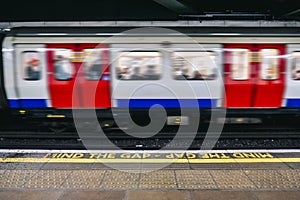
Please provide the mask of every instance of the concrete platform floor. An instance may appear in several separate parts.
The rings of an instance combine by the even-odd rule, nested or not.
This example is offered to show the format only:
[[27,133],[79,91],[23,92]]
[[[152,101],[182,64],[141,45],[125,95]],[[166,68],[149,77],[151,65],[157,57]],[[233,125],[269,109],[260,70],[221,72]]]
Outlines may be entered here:
[[21,190],[8,190],[4,191],[0,191],[0,199],[3,200],[72,200],[80,200],[84,199],[93,200],[114,200],[118,199],[125,200],[190,200],[233,200],[272,200],[276,199],[295,200],[299,200],[300,195],[300,191],[276,191],[272,190],[260,191],[219,191],[211,190],[207,191],[203,190],[110,190],[106,191],[86,190]]

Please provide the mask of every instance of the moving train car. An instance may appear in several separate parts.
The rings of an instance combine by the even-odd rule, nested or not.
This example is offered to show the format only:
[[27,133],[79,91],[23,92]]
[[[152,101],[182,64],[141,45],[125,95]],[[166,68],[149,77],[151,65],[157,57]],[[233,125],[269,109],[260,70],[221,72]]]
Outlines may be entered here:
[[[121,117],[124,110],[129,109],[132,117],[141,125],[149,123],[148,112],[150,108],[165,108],[167,113],[165,125],[188,125],[193,123],[193,113],[200,111],[201,115],[198,123],[209,123],[212,111],[226,111],[225,124],[260,124],[283,119],[296,125],[300,114],[300,28],[278,28],[274,27],[262,28],[228,28],[178,27],[170,31],[153,33],[137,32],[127,32],[129,28],[48,28],[15,28],[2,34],[0,102],[3,115],[18,116],[25,118],[31,118],[62,122],[73,118],[72,109],[80,110],[95,109],[102,126],[108,128],[116,126],[114,118]],[[189,110],[190,115],[182,116],[182,109]],[[122,119],[124,127],[128,126],[127,116]]]

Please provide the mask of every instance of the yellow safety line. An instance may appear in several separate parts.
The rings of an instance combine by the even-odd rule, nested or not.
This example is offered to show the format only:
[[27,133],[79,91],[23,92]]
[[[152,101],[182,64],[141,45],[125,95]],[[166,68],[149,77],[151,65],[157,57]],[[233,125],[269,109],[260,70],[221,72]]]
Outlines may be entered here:
[[0,163],[16,162],[27,163],[83,163],[271,163],[294,162],[300,162],[300,158],[250,158],[238,159],[234,158],[222,159],[118,159],[97,159],[81,158],[77,159],[61,158],[0,158]]

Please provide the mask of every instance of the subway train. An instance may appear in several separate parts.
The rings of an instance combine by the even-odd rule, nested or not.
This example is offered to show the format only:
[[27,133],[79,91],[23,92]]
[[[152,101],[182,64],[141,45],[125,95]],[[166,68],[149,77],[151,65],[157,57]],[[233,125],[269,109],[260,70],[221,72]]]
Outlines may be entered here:
[[[83,117],[86,110],[94,110],[102,128],[125,127],[130,125],[127,115],[122,115],[129,110],[130,116],[138,125],[145,126],[150,122],[149,109],[163,109],[167,112],[163,120],[166,126],[171,126],[212,123],[211,112],[227,112],[224,116],[213,121],[227,124],[256,126],[260,124],[275,126],[281,121],[297,126],[300,117],[300,27],[292,27],[175,27],[168,29],[151,28],[142,30],[125,27],[80,27],[76,28],[50,27],[21,27],[1,32],[0,102],[2,119],[12,117],[23,119],[37,119],[43,122],[64,123],[68,120],[72,121],[74,110],[81,110]],[[200,112],[200,116],[195,123],[193,115]],[[115,118],[120,118],[121,124],[116,124]]]

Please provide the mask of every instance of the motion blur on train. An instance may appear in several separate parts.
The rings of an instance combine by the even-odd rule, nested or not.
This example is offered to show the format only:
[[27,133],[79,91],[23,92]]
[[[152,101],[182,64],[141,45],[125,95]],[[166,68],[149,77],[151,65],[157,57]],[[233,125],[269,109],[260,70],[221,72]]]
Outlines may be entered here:
[[[121,30],[115,28],[107,29],[95,28],[86,29],[46,28],[14,28],[1,34],[2,39],[0,97],[2,119],[18,118],[23,119],[38,120],[49,125],[72,123],[74,110],[82,112],[83,118],[88,116],[84,116],[86,110],[94,110],[102,129],[130,128],[128,116],[122,114],[129,110],[131,119],[141,126],[151,123],[150,109],[164,109],[166,114],[163,120],[165,126],[169,127],[198,125],[200,129],[211,123],[223,123],[230,126],[264,127],[263,125],[275,127],[283,121],[291,126],[299,127],[300,111],[300,28],[229,28],[225,29],[203,28],[185,28],[180,29],[188,39],[183,39],[182,34],[120,34]],[[211,118],[213,112],[227,112],[224,116],[215,119]],[[196,112],[201,114],[194,122]],[[120,118],[121,124],[116,123],[115,118]]]

